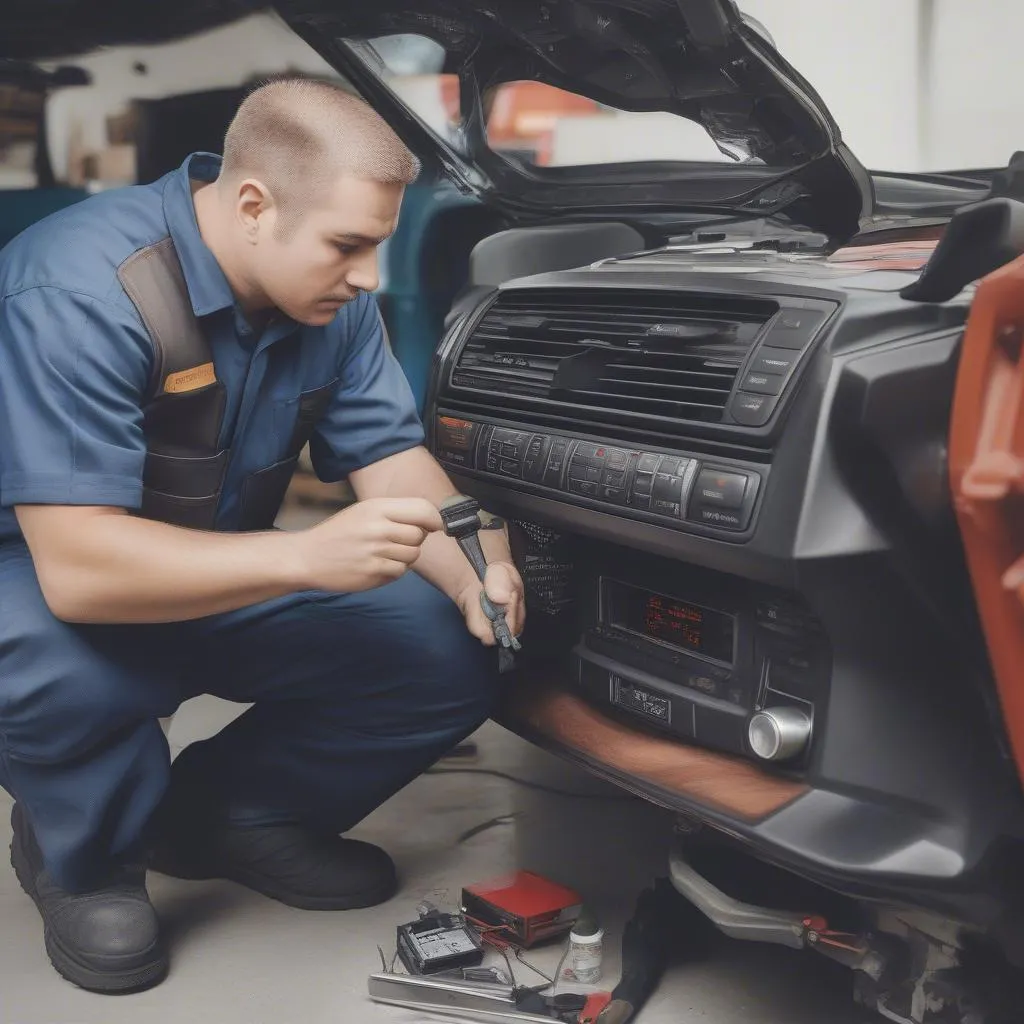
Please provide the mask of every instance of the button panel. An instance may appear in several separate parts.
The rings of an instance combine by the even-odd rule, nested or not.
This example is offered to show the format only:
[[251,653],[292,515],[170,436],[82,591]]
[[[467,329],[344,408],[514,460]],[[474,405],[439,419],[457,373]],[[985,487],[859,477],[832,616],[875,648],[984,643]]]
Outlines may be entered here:
[[766,425],[777,408],[779,398],[789,382],[801,357],[836,308],[836,304],[810,299],[787,299],[785,305],[769,324],[755,349],[728,408],[728,417],[738,425],[760,427]]
[[[764,470],[706,463],[698,456],[650,452],[564,436],[504,427],[438,416],[434,450],[441,463],[492,475],[581,500],[681,527],[696,525],[713,531],[733,534],[745,532],[750,526]],[[458,425],[441,430],[442,421]]]

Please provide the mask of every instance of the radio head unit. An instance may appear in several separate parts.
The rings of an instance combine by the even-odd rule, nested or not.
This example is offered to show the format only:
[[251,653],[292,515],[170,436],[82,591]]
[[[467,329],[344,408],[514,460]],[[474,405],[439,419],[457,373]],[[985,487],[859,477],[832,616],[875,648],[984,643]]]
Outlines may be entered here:
[[[810,752],[814,719],[827,703],[831,658],[827,638],[819,621],[794,597],[735,578],[692,568],[675,575],[644,559],[615,558],[592,567],[582,591],[589,596],[582,637],[573,652],[574,677],[581,693],[593,704],[678,738],[745,757],[802,765]],[[767,741],[770,731],[786,728],[786,741],[775,746]]]

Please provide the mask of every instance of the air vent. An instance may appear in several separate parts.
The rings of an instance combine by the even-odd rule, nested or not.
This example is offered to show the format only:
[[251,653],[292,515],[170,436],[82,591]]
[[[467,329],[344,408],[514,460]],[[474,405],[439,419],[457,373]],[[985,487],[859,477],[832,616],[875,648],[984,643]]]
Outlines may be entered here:
[[492,404],[568,406],[621,417],[713,423],[720,422],[738,372],[760,328],[778,308],[773,303],[655,291],[540,289],[503,292],[490,307],[460,352],[450,380],[454,392],[486,392]]

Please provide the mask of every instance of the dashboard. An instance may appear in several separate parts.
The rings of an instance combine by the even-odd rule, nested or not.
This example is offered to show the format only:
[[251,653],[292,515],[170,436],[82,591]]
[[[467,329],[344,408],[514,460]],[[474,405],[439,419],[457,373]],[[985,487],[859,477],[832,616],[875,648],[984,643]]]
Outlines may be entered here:
[[[985,671],[945,478],[944,448],[959,344],[971,296],[940,304],[909,303],[898,293],[915,275],[772,253],[666,252],[529,275],[476,291],[455,311],[435,358],[426,412],[429,446],[458,486],[514,525],[532,621],[545,636],[564,690],[635,733],[726,755],[807,787],[794,806],[751,826],[687,796],[656,798],[782,850],[799,849],[823,871],[849,869],[849,849],[859,849],[857,873],[891,874],[914,843],[937,844],[932,873],[952,880],[977,862],[1013,813],[1016,797],[999,752],[992,749]],[[834,818],[835,832],[820,835],[821,813]],[[625,782],[645,791],[636,771]],[[971,751],[959,762],[949,751]]]

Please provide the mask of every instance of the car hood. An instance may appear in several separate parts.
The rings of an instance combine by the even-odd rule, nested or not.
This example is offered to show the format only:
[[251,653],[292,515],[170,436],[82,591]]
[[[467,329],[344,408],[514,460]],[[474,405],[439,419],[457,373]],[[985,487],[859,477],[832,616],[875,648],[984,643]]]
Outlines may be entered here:
[[[459,186],[521,218],[556,214],[638,216],[685,211],[783,217],[837,239],[852,236],[873,210],[872,179],[843,143],[839,128],[812,87],[779,54],[761,28],[741,15],[733,0],[411,0],[280,0],[272,5],[285,22],[367,95],[425,161],[439,166]],[[623,111],[673,113],[700,125],[729,160],[722,162],[673,161],[548,167],[530,166],[489,148],[484,113],[488,92],[503,83],[542,82]],[[237,0],[179,0],[177,7],[110,0],[8,0],[16,10],[6,20],[0,55],[35,60],[78,53],[99,45],[169,39],[232,20],[264,5]],[[405,103],[382,71],[374,41],[403,34],[427,37],[443,49],[443,72],[457,80],[460,121],[457,138],[439,136]]]

